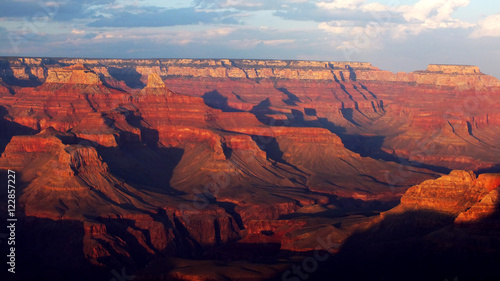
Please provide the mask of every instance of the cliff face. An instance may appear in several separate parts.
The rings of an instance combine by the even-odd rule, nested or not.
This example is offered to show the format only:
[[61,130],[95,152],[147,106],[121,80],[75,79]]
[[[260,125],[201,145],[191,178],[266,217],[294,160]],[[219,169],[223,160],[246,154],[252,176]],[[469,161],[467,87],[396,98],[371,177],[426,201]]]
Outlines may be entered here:
[[[500,187],[500,174],[481,174],[477,176],[469,171],[453,171],[449,174],[434,180],[428,180],[419,185],[412,187],[402,196],[400,205],[382,214],[379,220],[385,227],[413,229],[418,233],[426,233],[424,237],[425,242],[419,246],[429,247],[438,256],[446,255],[450,259],[457,259],[457,264],[465,260],[473,267],[479,266],[470,257],[472,252],[482,259],[488,259],[495,255],[492,251],[500,241],[499,228],[500,217],[499,212],[499,199],[498,194]],[[413,216],[411,221],[402,223],[394,218],[403,216]],[[398,226],[398,222],[405,226]],[[423,229],[431,229],[427,232]]]
[[[456,217],[457,226],[487,216],[495,205],[497,177],[492,174],[476,176],[470,172],[454,172],[437,180],[427,181],[456,168],[492,170],[498,167],[500,123],[499,81],[481,73],[476,67],[432,65],[425,71],[394,74],[380,70],[368,63],[256,60],[113,60],[0,58],[0,93],[2,144],[0,168],[22,170],[22,193],[19,198],[26,217],[60,223],[81,223],[84,258],[96,265],[109,265],[124,259],[136,268],[160,256],[189,254],[193,257],[241,238],[240,243],[279,243],[279,249],[303,252],[313,250],[316,236],[325,238],[332,232],[338,244],[352,233],[359,218],[337,209],[389,204],[405,193],[397,210],[431,210]],[[338,216],[331,221],[282,219],[312,209],[319,216],[322,212],[348,218],[346,226],[336,227]]]
[[428,180],[419,185],[410,188],[401,199],[401,204],[389,211],[383,213],[382,218],[388,218],[397,214],[412,213],[418,214],[412,223],[428,228],[433,223],[422,223],[432,219],[436,225],[441,225],[441,229],[431,233],[426,238],[430,240],[444,248],[455,247],[462,247],[472,251],[477,251],[487,255],[499,240],[498,229],[498,224],[500,220],[498,194],[500,186],[500,174],[481,174],[477,176],[469,171],[453,171],[449,174],[435,180]]
[[139,74],[142,81],[146,82],[149,74],[155,73],[163,77],[172,76],[180,77],[250,79],[285,79],[308,80],[345,80],[401,82],[414,82],[419,84],[455,87],[459,86],[478,87],[500,87],[500,82],[492,76],[485,75],[475,66],[451,65],[442,65],[432,64],[424,71],[396,74],[378,69],[369,63],[359,62],[307,61],[250,60],[241,60],[179,59],[141,60],[103,59],[52,59],[30,58],[11,58],[4,60],[3,77],[12,76],[20,80],[29,80],[34,78],[42,82],[47,79],[51,80],[55,78],[53,70],[60,68],[60,65],[85,65],[108,80],[117,79],[123,81],[133,79]]
[[[458,217],[456,221],[465,221],[465,217],[469,217],[472,222],[472,217],[473,210],[477,209],[476,205],[481,206],[481,202],[487,197],[490,192],[497,189],[500,185],[500,177],[496,174],[483,174],[478,177],[471,171],[452,171],[449,175],[443,176],[435,180],[428,180],[407,190],[401,199],[401,204],[390,212],[402,212],[423,210],[443,213]],[[495,210],[493,205],[491,213]],[[480,216],[475,217],[479,220]]]
[[371,71],[363,70],[356,74],[359,80],[372,81],[405,82],[426,85],[456,87],[483,88],[486,87],[500,87],[500,81],[494,77],[483,74],[478,67],[474,66],[450,65],[438,65],[432,64],[424,71],[418,71],[410,73],[400,73],[394,74],[387,71]]
[[[429,180],[410,188],[402,197],[399,205],[388,211],[382,212],[380,216],[371,216],[371,221],[361,227],[353,234],[344,239],[333,230],[330,231],[332,240],[337,239],[342,241],[340,248],[324,267],[320,267],[309,277],[315,280],[357,280],[372,278],[378,280],[398,280],[409,272],[413,273],[405,279],[418,280],[440,279],[445,276],[475,280],[488,280],[497,278],[498,253],[496,249],[500,242],[500,234],[498,226],[500,221],[498,206],[499,174],[483,174],[477,175],[469,171],[460,171],[456,170],[435,180]],[[418,264],[418,270],[414,269]]]
[[45,81],[47,83],[57,83],[78,84],[97,85],[102,83],[100,79],[97,74],[81,64],[77,64],[66,68],[58,69],[52,69],[48,71],[48,76]]

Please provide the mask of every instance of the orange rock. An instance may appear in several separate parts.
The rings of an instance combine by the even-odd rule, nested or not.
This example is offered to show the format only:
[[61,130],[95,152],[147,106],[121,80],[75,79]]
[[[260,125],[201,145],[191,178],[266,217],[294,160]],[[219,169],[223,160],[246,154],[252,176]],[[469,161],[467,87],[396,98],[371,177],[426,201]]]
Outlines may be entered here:
[[444,214],[448,214],[456,216],[460,213],[466,210],[479,201],[488,193],[488,190],[479,184],[474,173],[470,171],[459,171],[455,170],[448,175],[443,176],[435,180],[428,180],[418,185],[408,189],[401,199],[401,204],[389,212],[403,212],[421,210],[428,211],[432,211]]
[[87,84],[94,85],[103,84],[97,74],[82,64],[78,64],[76,65],[70,66],[66,68],[60,69],[55,69],[50,71],[46,80],[46,83],[57,83],[80,84]]
[[153,73],[148,76],[148,80],[147,87],[150,88],[165,88],[165,85],[161,78],[158,74],[154,73]]

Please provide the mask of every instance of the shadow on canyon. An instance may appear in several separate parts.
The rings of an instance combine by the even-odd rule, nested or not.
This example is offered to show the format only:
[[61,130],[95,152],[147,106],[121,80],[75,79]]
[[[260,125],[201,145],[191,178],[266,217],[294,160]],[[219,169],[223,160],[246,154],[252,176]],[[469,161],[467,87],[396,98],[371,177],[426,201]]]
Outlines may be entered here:
[[[92,280],[108,280],[112,277],[103,278],[108,271],[92,265],[87,259],[83,251],[84,236],[85,230],[82,222],[73,220],[56,220],[25,216],[21,205],[18,201],[27,183],[22,181],[22,171],[15,171],[16,203],[15,242],[11,244],[7,238],[11,236],[7,227],[11,222],[7,222],[7,188],[0,189],[0,197],[5,200],[0,200],[0,215],[2,230],[0,230],[0,245],[3,253],[10,254],[10,246],[15,247],[15,275],[6,271],[9,267],[6,259],[2,266],[2,271],[0,275],[2,280],[8,276],[8,280],[18,281],[39,280],[74,280],[79,281]],[[7,182],[7,170],[0,170],[1,181]]]
[[[10,65],[8,61],[0,61],[0,67],[3,71],[0,73],[0,77],[4,83],[9,86],[24,87],[36,87],[41,85],[42,83],[39,78],[32,74],[27,65],[24,70],[24,74],[27,76],[27,80],[25,79],[18,79],[14,74],[14,72]],[[15,94],[12,92],[11,90],[11,94]]]
[[[364,212],[367,218],[374,219],[367,228],[354,233],[344,241],[337,254],[328,254],[322,251],[295,252],[287,250],[280,250],[280,242],[273,241],[258,243],[221,244],[216,237],[214,247],[198,245],[180,221],[172,220],[162,211],[151,215],[154,221],[161,223],[165,230],[174,229],[175,240],[163,250],[151,252],[144,247],[154,248],[151,240],[156,234],[137,226],[135,221],[129,219],[89,218],[90,222],[106,225],[107,235],[94,235],[94,242],[102,245],[109,255],[98,260],[106,266],[100,267],[91,264],[84,252],[84,235],[88,226],[80,221],[43,219],[19,215],[16,227],[16,280],[97,280],[110,280],[125,273],[129,276],[137,276],[138,280],[177,280],[165,276],[175,268],[169,257],[181,257],[194,261],[212,260],[220,268],[224,268],[230,261],[240,261],[247,265],[266,264],[270,265],[284,263],[289,264],[289,271],[275,272],[275,281],[290,280],[428,280],[499,280],[500,255],[497,250],[500,246],[500,214],[498,204],[494,213],[483,219],[462,225],[454,225],[454,216],[431,211],[410,211],[398,214],[386,215],[378,220],[374,212]],[[318,213],[318,217],[342,219],[343,213]],[[145,244],[137,240],[137,236],[130,233],[138,233],[145,238]],[[160,265],[161,271],[149,271],[155,263]],[[109,243],[111,239],[119,244],[126,252]],[[0,202],[0,210],[5,210],[5,202]],[[328,257],[319,261],[316,256]],[[6,179],[6,172],[2,171],[2,178]],[[266,237],[274,234],[262,232]],[[0,194],[6,196],[4,189]],[[327,243],[336,241],[326,239]],[[301,256],[300,260],[291,258]],[[317,217],[312,213],[311,218]]]
[[488,168],[480,169],[476,171],[473,171],[477,174],[488,173],[500,173],[500,164],[497,164],[493,166]]
[[0,106],[0,154],[2,154],[13,136],[18,135],[32,135],[37,133],[37,131],[33,129],[8,120],[5,118],[8,113],[7,109],[3,106]]
[[317,270],[308,272],[302,271],[312,280],[413,280],[433,280],[437,281],[452,280],[500,280],[500,254],[497,250],[500,245],[500,229],[498,225],[500,218],[499,206],[496,206],[495,212],[486,218],[462,225],[453,224],[455,217],[431,211],[415,211],[388,215],[379,222],[368,229],[354,234],[347,239],[337,254],[332,256],[322,264],[318,265]]
[[[132,276],[135,271],[146,266],[150,261],[160,258],[172,256],[192,259],[201,256],[203,247],[191,237],[186,228],[176,219],[171,220],[164,210],[159,208],[157,213],[143,213],[150,216],[152,221],[164,229],[158,233],[152,233],[146,226],[148,221],[142,221],[142,225],[131,219],[123,218],[116,219],[107,217],[87,216],[85,222],[78,220],[66,219],[56,220],[25,215],[22,204],[19,204],[16,211],[15,234],[15,253],[15,275],[11,275],[9,280],[18,281],[40,280],[45,281],[73,280],[80,281],[94,280],[99,281],[117,280],[121,277]],[[11,248],[6,246],[8,242],[7,213],[7,200],[2,200],[0,204],[2,232],[0,230],[0,244],[5,254]],[[175,235],[166,247],[160,250],[155,245],[151,239],[156,239],[160,233]],[[23,189],[28,185],[22,181],[22,170],[16,173],[16,189],[17,201],[21,197]],[[0,170],[0,178],[7,183],[7,170]],[[7,198],[7,189],[1,189],[0,194],[1,198]],[[2,267],[3,272],[0,276],[7,276],[7,262]],[[93,255],[99,256],[94,260],[102,265],[97,265],[90,262]],[[93,229],[94,225],[106,227],[103,234],[99,228]],[[142,237],[141,242],[137,237]]]
[[[16,224],[16,242],[15,246],[16,262],[16,273],[11,276],[15,278],[9,280],[23,281],[34,280],[74,280],[78,281],[95,280],[108,281],[113,276],[110,271],[93,265],[88,261],[83,251],[84,235],[84,225],[81,221],[63,220],[57,221],[32,217],[18,217],[18,221]],[[7,272],[6,263],[3,267],[3,272]],[[112,263],[109,268],[115,267]]]
[[142,74],[138,73],[135,67],[115,68],[117,67],[108,67],[108,72],[112,78],[113,78],[118,81],[123,81],[126,85],[128,87],[132,89],[141,89],[145,87],[146,85],[141,80]]
[[136,187],[141,187],[146,189],[155,188],[172,195],[184,194],[170,187],[170,182],[175,168],[180,161],[185,151],[180,148],[153,148],[137,145],[138,146],[124,148],[122,147],[109,148],[100,146],[96,148],[99,153],[107,164],[111,173],[112,174],[125,181],[125,183],[131,184]]
[[157,130],[147,127],[142,124],[142,117],[133,114],[129,112],[124,112],[127,122],[140,130],[140,135],[135,134],[127,131],[120,131],[119,147],[107,147],[96,145],[97,150],[109,167],[111,173],[128,183],[145,188],[153,187],[169,193],[178,195],[183,193],[173,189],[170,185],[170,181],[173,175],[174,170],[184,155],[184,149],[172,147],[164,147],[159,144],[159,134]]
[[292,93],[287,89],[283,87],[279,88],[276,89],[278,90],[287,96],[287,99],[282,101],[284,102],[284,103],[291,106],[297,106],[297,102],[301,102],[301,101],[297,96]]
[[[496,211],[487,218],[463,225],[453,225],[455,217],[433,211],[410,211],[399,214],[387,215],[381,219],[372,221],[371,226],[352,235],[346,239],[336,254],[330,254],[322,250],[322,244],[335,244],[334,240],[317,238],[319,250],[303,252],[280,250],[281,243],[271,240],[266,243],[245,243],[229,245],[206,251],[203,260],[209,259],[214,261],[214,270],[228,267],[231,261],[245,261],[246,266],[241,270],[245,270],[256,264],[276,264],[286,262],[290,264],[288,270],[277,272],[272,279],[259,278],[245,280],[271,280],[275,281],[318,280],[395,280],[433,280],[437,281],[452,280],[498,280],[500,273],[497,269],[500,265],[500,255],[496,250],[500,244],[499,213],[497,205]],[[159,266],[163,268],[156,277],[162,280],[179,280],[174,278],[167,278],[168,273],[175,269],[164,266]],[[303,257],[298,261],[289,258],[296,256]],[[165,260],[158,265],[169,265]],[[273,233],[263,233],[263,235],[273,235]],[[243,280],[229,278],[226,280]],[[138,280],[153,280],[140,278]],[[496,224],[497,228],[490,228]]]
[[217,90],[212,90],[214,91],[206,92],[202,97],[206,105],[213,108],[221,110],[224,112],[241,112],[243,111],[232,107],[228,104],[228,98],[220,94]]
[[[308,127],[325,128],[340,138],[346,149],[347,149],[362,156],[394,163],[405,166],[423,168],[438,173],[448,174],[451,170],[445,167],[427,164],[416,161],[411,161],[393,154],[388,153],[382,149],[385,138],[384,136],[365,136],[357,134],[353,134],[347,133],[346,129],[333,123],[326,118],[318,117],[317,120],[309,121],[304,118],[304,113],[295,109],[291,109],[291,114],[286,114],[286,119],[278,120],[269,115],[280,113],[270,108],[271,104],[269,98],[254,106],[250,112],[254,114],[259,121],[266,125],[271,126]],[[354,120],[350,121],[352,118],[352,109],[347,109],[343,111],[344,118],[356,125]],[[307,116],[316,116],[316,110],[308,108],[305,112]]]

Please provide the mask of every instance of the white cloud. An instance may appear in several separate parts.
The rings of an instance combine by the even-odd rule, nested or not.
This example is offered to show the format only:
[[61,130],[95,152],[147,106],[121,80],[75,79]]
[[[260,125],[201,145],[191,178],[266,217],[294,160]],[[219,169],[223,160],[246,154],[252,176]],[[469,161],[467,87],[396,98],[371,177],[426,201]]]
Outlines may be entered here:
[[72,29],[71,34],[81,35],[86,33],[84,30]]
[[280,39],[276,40],[264,40],[261,42],[265,45],[276,46],[281,45],[285,45],[294,43],[297,41],[294,39]]
[[500,14],[495,14],[497,15],[492,15],[486,18],[480,22],[479,23],[477,27],[473,32],[470,37],[472,38],[493,37],[500,37]]
[[396,8],[407,22],[405,25],[398,26],[398,30],[399,32],[403,31],[412,34],[418,34],[426,30],[452,28],[469,28],[474,26],[474,24],[455,19],[451,16],[458,8],[467,6],[470,4],[470,0],[422,0],[411,6],[403,6]]
[[403,12],[404,17],[408,22],[415,21],[425,22],[431,19],[437,22],[448,21],[452,20],[451,14],[458,8],[467,6],[470,4],[470,0],[421,0],[415,4],[411,6],[401,6],[399,10]]
[[258,7],[263,6],[263,3],[259,3],[255,1],[237,0],[225,0],[224,2],[220,4],[220,6],[225,8],[228,7]]
[[394,12],[393,8],[382,4],[377,2],[372,2],[374,3],[369,3],[361,6],[360,9],[364,12]]
[[[338,36],[344,39],[344,45],[354,44],[361,38],[368,39],[366,41],[375,43],[380,41],[379,37],[388,36],[393,39],[404,39],[411,35],[417,35],[425,31],[430,30],[454,28],[470,28],[476,25],[453,18],[453,12],[460,7],[465,7],[469,5],[470,0],[421,0],[413,5],[393,6],[387,6],[377,2],[365,4],[366,0],[348,0],[346,1],[336,0],[329,2],[321,2],[317,4],[318,7],[331,10],[344,10],[361,11],[366,13],[364,20],[349,20],[324,22],[319,24],[319,28],[335,36]],[[496,17],[484,22],[494,29],[495,24],[499,25],[499,21]],[[359,39],[346,39],[347,37]],[[366,44],[368,47],[372,44]]]
[[363,3],[367,1],[365,0],[333,0],[335,1],[325,2],[320,2],[316,4],[319,8],[330,9],[328,10],[345,9],[356,9]]
[[229,41],[229,44],[234,47],[245,49],[249,49],[254,48],[258,45],[263,45],[275,47],[275,46],[290,45],[296,42],[298,40],[292,39],[282,39],[270,40],[248,39],[235,39]]
[[364,31],[364,27],[362,26],[356,26],[354,22],[343,20],[339,21],[333,21],[320,23],[318,26],[321,29],[331,34],[342,35],[349,35],[349,36],[356,33],[360,33]]

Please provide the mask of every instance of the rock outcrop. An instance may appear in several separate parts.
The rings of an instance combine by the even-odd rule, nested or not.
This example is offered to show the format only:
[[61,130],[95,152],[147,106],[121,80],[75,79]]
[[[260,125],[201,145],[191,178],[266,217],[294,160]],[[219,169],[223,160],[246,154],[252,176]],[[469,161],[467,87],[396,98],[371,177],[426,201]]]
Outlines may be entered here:
[[82,64],[78,64],[64,68],[50,70],[46,79],[45,83],[58,83],[77,84],[98,85],[102,83],[98,75],[94,72]]
[[147,89],[148,88],[165,88],[165,83],[164,83],[159,75],[155,73],[148,75]]
[[[363,280],[367,278],[374,278],[378,280],[398,280],[413,270],[417,264],[420,268],[404,279],[413,280],[425,280],[450,276],[474,280],[486,280],[498,278],[497,268],[499,255],[496,249],[500,242],[500,232],[498,227],[500,220],[498,206],[499,174],[481,174],[477,176],[469,171],[453,171],[449,174],[435,180],[430,180],[409,189],[402,197],[400,205],[373,218],[346,239],[341,239],[342,245],[335,255],[329,259],[323,267],[319,267],[310,277],[315,280],[329,280],[333,277],[337,280]],[[331,230],[332,238],[340,236]],[[361,267],[365,270],[355,270]]]
[[[482,174],[477,177],[472,171],[453,171],[448,175],[443,176],[435,180],[428,180],[418,185],[408,189],[401,199],[401,204],[389,212],[427,211],[431,211],[452,216],[465,217],[464,212],[469,212],[478,204],[484,200],[488,201],[487,196],[500,185],[500,176],[497,174]],[[463,222],[463,218],[457,220]]]
[[430,72],[447,74],[464,75],[480,75],[482,74],[478,66],[454,65],[432,64],[428,66],[427,71]]
[[365,81],[380,81],[397,82],[414,83],[426,85],[453,87],[481,88],[488,87],[500,87],[500,81],[492,76],[486,75],[481,72],[478,67],[474,66],[454,65],[440,65],[432,64],[424,71],[419,71],[408,73],[396,73],[396,74],[386,71],[381,71],[361,70],[356,74],[357,79]]

